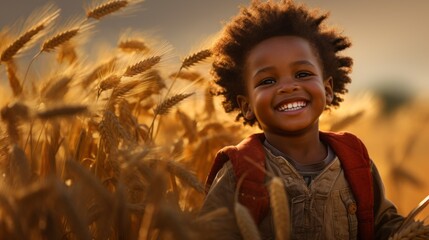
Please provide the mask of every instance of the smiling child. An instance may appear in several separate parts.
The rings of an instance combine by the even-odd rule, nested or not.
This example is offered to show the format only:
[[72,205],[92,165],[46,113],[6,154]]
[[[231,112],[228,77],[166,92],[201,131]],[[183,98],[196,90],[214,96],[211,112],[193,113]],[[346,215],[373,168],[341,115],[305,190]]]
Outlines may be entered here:
[[[339,53],[350,46],[348,38],[323,24],[328,15],[288,1],[253,2],[245,8],[225,26],[223,33],[213,49],[215,59],[212,66],[212,72],[216,83],[221,89],[217,94],[224,96],[223,106],[226,112],[238,111],[237,120],[242,120],[244,124],[257,125],[263,132],[249,136],[236,146],[227,146],[218,152],[207,180],[207,195],[200,213],[204,214],[221,207],[226,207],[233,213],[237,181],[243,181],[238,190],[238,201],[248,209],[257,225],[263,239],[276,239],[267,186],[274,175],[283,180],[289,201],[291,218],[291,239],[388,239],[403,220],[392,203],[385,198],[382,181],[363,143],[354,134],[343,132],[337,133],[319,131],[319,118],[326,109],[339,106],[347,90],[346,85],[352,81],[349,76],[353,60]],[[218,234],[217,239],[242,239],[235,217],[225,217],[218,220],[229,226]]]

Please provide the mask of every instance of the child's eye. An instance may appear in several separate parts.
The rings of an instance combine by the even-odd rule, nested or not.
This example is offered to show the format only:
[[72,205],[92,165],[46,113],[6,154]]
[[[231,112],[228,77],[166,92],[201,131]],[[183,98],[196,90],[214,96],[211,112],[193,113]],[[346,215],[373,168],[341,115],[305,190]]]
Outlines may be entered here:
[[308,77],[313,75],[312,73],[308,72],[299,72],[294,76],[297,78],[303,78]]
[[273,84],[276,82],[273,78],[267,78],[265,79],[264,79],[258,83],[256,87],[264,85],[268,85]]

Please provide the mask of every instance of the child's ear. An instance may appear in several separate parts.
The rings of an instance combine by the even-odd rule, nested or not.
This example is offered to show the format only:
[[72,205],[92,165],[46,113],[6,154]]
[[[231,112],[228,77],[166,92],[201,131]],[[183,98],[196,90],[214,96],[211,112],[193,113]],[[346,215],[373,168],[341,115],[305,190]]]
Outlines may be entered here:
[[334,96],[333,85],[333,79],[334,78],[330,77],[325,80],[324,79],[324,84],[326,100],[326,104],[330,104],[333,100]]
[[250,120],[254,119],[255,117],[254,113],[253,112],[249,102],[246,97],[242,95],[238,95],[237,98],[238,106],[239,104],[242,113],[245,119]]

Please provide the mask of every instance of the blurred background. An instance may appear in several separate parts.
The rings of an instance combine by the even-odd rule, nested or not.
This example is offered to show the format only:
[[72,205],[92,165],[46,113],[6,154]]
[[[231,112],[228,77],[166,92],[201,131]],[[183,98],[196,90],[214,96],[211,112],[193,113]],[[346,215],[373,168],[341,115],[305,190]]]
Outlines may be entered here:
[[[414,0],[405,2],[400,0],[358,1],[329,1],[303,0],[295,2],[303,3],[309,6],[331,12],[329,22],[340,29],[351,38],[353,46],[348,52],[354,59],[353,84],[349,87],[352,92],[374,88],[382,84],[386,85],[399,84],[403,87],[415,90],[429,90],[429,82],[426,78],[429,61],[429,28],[426,27],[429,22],[429,2],[425,0]],[[112,44],[116,44],[118,32],[130,28],[147,32],[171,43],[178,55],[186,55],[194,46],[206,41],[220,30],[222,24],[238,12],[238,6],[248,4],[250,0],[146,0],[137,10],[120,17],[113,17],[101,22],[98,26],[92,42],[96,43],[100,39]],[[61,18],[66,19],[72,16],[79,16],[83,15],[84,6],[89,4],[89,0],[80,1],[62,0],[49,1],[45,0],[1,0],[0,17],[0,25],[5,26],[29,15],[36,7],[40,7],[48,2],[52,2],[62,9]]]
[[[337,27],[350,37],[353,46],[344,53],[354,58],[353,82],[349,87],[350,93],[342,107],[322,118],[322,127],[326,129],[352,131],[363,139],[380,171],[385,182],[387,194],[403,213],[407,213],[429,193],[429,181],[427,175],[429,168],[428,158],[429,154],[429,107],[428,103],[429,81],[428,77],[429,61],[429,1],[425,0],[404,1],[400,0],[326,1],[307,0],[298,2],[330,13],[329,23]],[[209,46],[211,40],[221,28],[222,24],[238,12],[240,5],[247,5],[249,1],[239,0],[146,0],[133,11],[120,16],[109,17],[97,24],[96,30],[88,40],[86,47],[88,54],[100,45],[113,46],[118,42],[119,33],[130,29],[143,32],[158,39],[168,42],[174,49],[175,57],[182,58],[193,51]],[[0,28],[10,26],[29,15],[35,8],[40,7],[49,2],[44,0],[0,0]],[[67,0],[51,1],[61,9],[60,19],[64,21],[72,16],[84,16],[85,1]]]

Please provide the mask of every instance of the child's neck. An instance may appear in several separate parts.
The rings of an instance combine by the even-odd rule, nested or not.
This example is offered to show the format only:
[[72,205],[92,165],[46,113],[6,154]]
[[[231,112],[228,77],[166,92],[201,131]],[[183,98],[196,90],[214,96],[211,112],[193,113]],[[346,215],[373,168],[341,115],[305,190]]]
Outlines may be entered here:
[[291,136],[287,136],[268,133],[264,133],[267,140],[271,145],[280,151],[289,156],[295,161],[301,164],[305,165],[317,163],[323,161],[327,155],[327,147],[323,144],[319,138],[319,133],[318,131],[315,133],[306,133],[301,135]]

